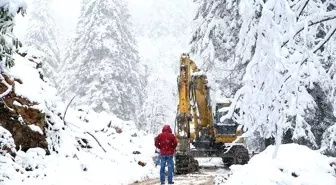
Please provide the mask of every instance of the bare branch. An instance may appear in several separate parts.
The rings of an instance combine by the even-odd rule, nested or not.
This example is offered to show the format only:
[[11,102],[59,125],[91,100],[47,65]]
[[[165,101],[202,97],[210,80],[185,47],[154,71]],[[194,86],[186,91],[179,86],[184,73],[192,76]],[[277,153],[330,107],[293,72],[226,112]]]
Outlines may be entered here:
[[84,132],[85,135],[85,133],[88,134],[95,139],[98,144],[106,154],[106,151],[102,146],[95,136],[89,132]]
[[308,4],[310,0],[306,0],[303,6],[301,7],[300,8],[299,13],[297,17],[297,21],[298,21],[300,17],[303,12],[303,11],[306,7]]
[[6,104],[5,100],[1,97],[1,99],[4,104],[6,108],[13,112],[17,112],[15,111]]
[[323,47],[325,43],[327,43],[334,34],[335,34],[336,30],[336,26],[333,26],[333,27],[328,33],[323,40],[324,41],[320,41],[318,44],[318,46],[317,44],[314,50],[313,48],[313,53],[315,53]]
[[68,109],[71,103],[75,97],[77,95],[73,96],[73,97],[68,104],[66,108],[63,116],[63,121],[65,125],[65,117]]
[[4,92],[0,94],[0,98],[2,98],[9,94],[12,90],[12,86],[6,82],[6,81],[3,75],[1,73],[0,75],[0,79],[2,84],[4,84],[7,88],[8,89]]
[[293,2],[289,5],[291,9],[292,8],[295,7],[298,3],[299,2],[301,1],[299,0],[295,0],[297,1]]
[[[323,40],[324,41],[320,41],[313,51],[313,53],[315,53],[324,46],[324,44],[328,42],[333,35],[335,34],[336,30],[336,26],[333,26],[333,27],[328,33]],[[302,65],[306,62],[308,61],[308,57],[306,58],[302,61],[300,65]]]

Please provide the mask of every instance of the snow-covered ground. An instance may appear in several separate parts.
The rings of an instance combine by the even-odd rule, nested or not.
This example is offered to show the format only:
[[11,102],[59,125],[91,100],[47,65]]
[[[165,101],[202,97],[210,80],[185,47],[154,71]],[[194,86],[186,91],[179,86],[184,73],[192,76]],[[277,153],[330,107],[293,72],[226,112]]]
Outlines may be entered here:
[[[305,146],[294,144],[280,145],[276,158],[272,159],[272,157],[275,147],[270,145],[266,150],[252,158],[247,165],[242,166],[238,165],[230,166],[232,175],[225,184],[228,185],[336,185],[336,158],[332,158],[322,155],[317,152],[312,150]],[[221,184],[222,178],[215,178],[216,184]]]
[[[79,110],[75,110],[70,107],[67,112],[65,120],[65,125],[62,119],[66,106],[57,95],[55,89],[41,80],[35,64],[20,56],[16,56],[16,65],[8,72],[12,75],[22,80],[23,84],[16,83],[15,88],[16,93],[39,103],[38,108],[47,114],[49,125],[43,132],[46,133],[51,154],[47,155],[43,149],[37,148],[30,149],[26,152],[20,151],[16,152],[16,157],[12,157],[8,154],[4,156],[0,154],[0,184],[10,185],[25,184],[57,185],[76,184],[128,184],[138,180],[152,178],[157,175],[153,160],[154,153],[153,136],[137,129],[133,122],[126,122],[104,112],[100,113],[96,113],[84,107]],[[5,133],[6,138],[11,142],[11,138],[5,130],[1,127],[1,134]]]

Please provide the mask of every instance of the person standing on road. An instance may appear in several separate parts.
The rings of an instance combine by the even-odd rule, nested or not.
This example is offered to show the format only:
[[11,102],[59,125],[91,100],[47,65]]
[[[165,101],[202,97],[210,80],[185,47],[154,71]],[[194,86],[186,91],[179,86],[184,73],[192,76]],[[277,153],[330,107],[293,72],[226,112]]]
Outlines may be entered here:
[[155,142],[155,146],[159,149],[160,149],[161,162],[160,171],[160,178],[161,184],[165,184],[165,167],[167,163],[168,165],[168,184],[174,184],[173,179],[173,171],[174,165],[173,158],[174,150],[175,150],[177,146],[177,142],[176,138],[172,132],[172,131],[169,125],[165,125],[162,130],[162,133],[161,133],[156,137]]

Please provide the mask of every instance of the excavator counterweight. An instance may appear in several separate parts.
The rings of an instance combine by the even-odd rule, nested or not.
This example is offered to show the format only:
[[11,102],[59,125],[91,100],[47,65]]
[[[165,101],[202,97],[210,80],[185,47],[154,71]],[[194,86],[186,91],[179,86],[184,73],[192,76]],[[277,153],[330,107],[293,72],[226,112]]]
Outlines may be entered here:
[[176,163],[176,168],[175,172],[178,174],[184,174],[197,171],[199,168],[198,163],[195,157],[221,157],[226,164],[244,164],[248,162],[249,156],[247,148],[245,147],[243,139],[236,139],[242,134],[242,130],[238,128],[238,124],[231,119],[227,119],[222,123],[219,119],[227,113],[226,109],[231,105],[230,101],[216,103],[216,108],[214,113],[211,104],[210,89],[207,83],[207,77],[205,73],[198,68],[194,61],[190,59],[189,54],[181,54],[178,82],[179,102],[177,112],[175,130],[179,143],[175,157]]

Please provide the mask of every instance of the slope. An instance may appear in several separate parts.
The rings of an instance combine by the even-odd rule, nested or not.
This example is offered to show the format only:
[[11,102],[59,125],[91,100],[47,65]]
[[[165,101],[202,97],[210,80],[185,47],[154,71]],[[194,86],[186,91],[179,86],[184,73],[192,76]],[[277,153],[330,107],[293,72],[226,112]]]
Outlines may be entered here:
[[[56,89],[42,81],[34,63],[20,56],[15,56],[16,66],[10,70],[10,75],[14,76],[22,80],[24,84],[18,85],[15,89],[17,93],[31,100],[39,103],[39,108],[46,113],[47,122],[46,127],[43,131],[47,137],[49,153],[40,148],[32,148],[25,152],[18,150],[13,157],[8,154],[0,155],[0,182],[6,184],[18,184],[22,183],[27,184],[72,184],[75,182],[79,184],[125,184],[133,182],[137,179],[142,179],[152,177],[155,169],[152,159],[152,154],[154,153],[153,136],[146,133],[135,128],[132,122],[123,121],[112,115],[105,112],[97,113],[83,106],[80,110],[68,109],[65,121],[62,120],[66,106],[57,95]],[[9,142],[10,140],[10,134],[0,127],[2,131],[0,135],[6,134]]]

